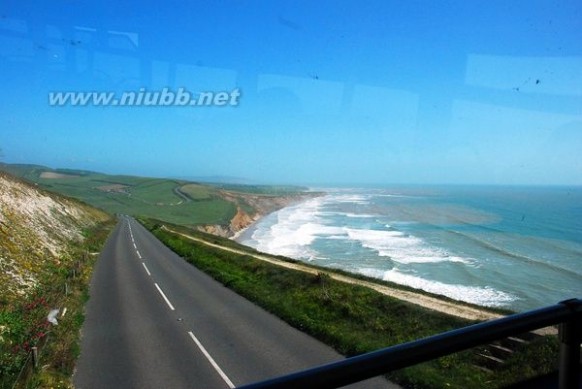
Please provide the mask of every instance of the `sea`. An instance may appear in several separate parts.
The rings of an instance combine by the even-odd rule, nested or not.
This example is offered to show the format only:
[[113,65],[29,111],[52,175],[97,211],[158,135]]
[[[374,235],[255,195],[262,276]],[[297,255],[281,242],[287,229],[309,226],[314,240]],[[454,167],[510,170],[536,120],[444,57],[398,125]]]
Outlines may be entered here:
[[336,268],[415,288],[482,306],[499,307],[519,312],[557,303],[568,298],[582,298],[582,187],[416,186],[396,186],[379,188],[317,188],[323,195],[289,206],[262,218],[237,238],[239,242],[267,253],[282,255],[324,267]]

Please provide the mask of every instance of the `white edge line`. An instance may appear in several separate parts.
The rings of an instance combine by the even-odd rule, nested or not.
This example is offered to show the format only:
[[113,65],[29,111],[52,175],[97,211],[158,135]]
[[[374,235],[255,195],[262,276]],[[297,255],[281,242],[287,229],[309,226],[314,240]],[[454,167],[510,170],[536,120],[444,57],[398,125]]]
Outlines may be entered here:
[[142,264],[148,275],[151,276],[151,274],[145,263],[142,262]]
[[198,347],[214,368],[229,387],[229,388],[234,389],[235,385],[232,382],[210,355],[204,347],[191,331],[187,332]]
[[165,301],[171,310],[175,310],[175,309],[164,293],[161,289],[157,283],[154,284]]

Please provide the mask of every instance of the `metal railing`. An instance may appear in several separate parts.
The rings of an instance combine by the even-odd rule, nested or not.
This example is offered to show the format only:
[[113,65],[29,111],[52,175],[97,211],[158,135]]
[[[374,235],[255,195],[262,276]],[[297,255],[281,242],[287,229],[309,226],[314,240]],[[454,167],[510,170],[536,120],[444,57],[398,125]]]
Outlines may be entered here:
[[288,375],[240,387],[245,389],[274,388],[280,389],[287,388],[315,388],[319,389],[340,387],[410,366],[511,336],[554,325],[559,325],[560,356],[559,365],[559,389],[578,388],[580,373],[580,345],[582,341],[582,299],[571,299],[543,308],[473,325],[415,341],[402,344]]

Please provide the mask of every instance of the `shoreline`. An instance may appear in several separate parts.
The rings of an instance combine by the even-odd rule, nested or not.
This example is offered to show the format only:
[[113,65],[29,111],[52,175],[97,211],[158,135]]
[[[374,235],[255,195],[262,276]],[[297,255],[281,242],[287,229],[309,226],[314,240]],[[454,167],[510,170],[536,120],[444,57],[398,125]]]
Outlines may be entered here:
[[254,226],[254,222],[248,226],[243,228],[235,233],[233,236],[232,236],[228,238],[234,241],[237,241],[238,238],[248,230],[250,229],[253,224]]
[[247,233],[250,233],[259,221],[260,221],[271,214],[276,212],[279,210],[277,210],[265,215],[262,215],[251,223],[245,227],[234,233],[235,234],[227,239],[229,239],[239,243],[241,243],[237,240]]
[[[504,317],[513,313],[512,311],[504,312],[498,311],[493,308],[452,299],[442,295],[435,294],[418,289],[412,288],[397,284],[392,285],[384,284],[379,280],[359,278],[355,275],[344,274],[332,268],[320,269],[299,261],[287,261],[268,253],[245,251],[253,248],[236,242],[244,247],[239,249],[234,247],[229,247],[219,242],[213,242],[178,231],[163,225],[162,229],[168,232],[207,246],[236,254],[248,256],[279,267],[317,276],[324,274],[332,279],[343,283],[365,287],[387,296],[433,311],[468,320],[485,321]],[[557,335],[557,329],[551,326],[531,331],[539,335]]]
[[[330,252],[328,256],[316,257],[313,264],[333,270],[337,268],[345,272],[351,272],[356,277],[362,275],[376,280],[380,283],[385,282],[399,285],[405,288],[417,289],[435,295],[441,295],[449,299],[483,307],[517,312],[524,311],[516,306],[515,300],[509,292],[504,294],[505,289],[496,289],[488,283],[483,285],[456,278],[452,280],[440,280],[437,273],[424,274],[415,278],[404,271],[398,272],[397,264],[392,268],[382,262],[374,263],[366,267],[361,258],[353,253],[347,254],[343,252]],[[273,213],[263,215],[229,239],[255,250],[259,249],[269,255],[283,255],[304,263],[311,263],[311,258],[301,256],[302,250],[296,245],[288,246],[292,249],[286,250],[286,243],[279,242],[279,237],[285,242],[289,241],[293,242],[294,231],[306,220],[311,220],[308,216],[312,208],[309,202],[304,205],[300,205],[309,199],[304,197],[302,201],[287,204],[287,211],[264,220]],[[298,218],[294,217],[288,223],[287,216],[295,213],[295,208],[303,216]],[[270,227],[279,223],[283,223],[280,229],[277,225],[273,231],[269,232]],[[338,262],[337,257],[346,259],[344,263]],[[337,266],[327,266],[333,262],[337,262]],[[321,198],[313,202],[327,201]],[[374,272],[368,271],[375,269],[379,270]],[[333,191],[328,197],[333,197]],[[265,221],[259,225],[258,221]],[[387,276],[382,275],[387,272]],[[453,264],[457,266],[466,266]]]
[[240,230],[234,233],[234,235],[228,238],[240,244],[246,245],[239,240],[243,235],[248,234],[253,231],[257,223],[276,212],[280,211],[285,208],[298,205],[304,202],[314,198],[321,197],[327,195],[327,192],[319,191],[307,191],[299,193],[299,198],[292,198],[285,204],[279,208],[273,210],[269,212],[262,214],[257,214],[253,221]]
[[[259,221],[271,214],[287,207],[301,203],[310,199],[325,195],[325,192],[306,191],[288,195],[270,195],[231,193],[233,192],[221,191],[223,198],[235,204],[237,208],[237,212],[231,219],[228,225],[217,225],[215,224],[198,226],[197,230],[230,239],[234,241],[254,226]],[[254,212],[249,214],[247,211],[250,206]]]
[[382,294],[387,295],[426,308],[453,316],[464,318],[470,320],[490,320],[504,316],[503,315],[489,310],[485,307],[473,307],[463,304],[463,302],[454,302],[420,293],[383,285],[379,283],[375,283],[371,281],[367,281],[334,272],[334,269],[324,270],[319,270],[299,262],[294,263],[281,260],[270,254],[265,253],[253,254],[241,250],[228,247],[176,231],[164,226],[162,228],[169,232],[206,245],[212,247],[238,254],[249,255],[257,259],[282,267],[302,272],[316,275],[319,273],[324,273],[330,276],[331,278],[344,283],[354,284],[367,287],[373,289]]

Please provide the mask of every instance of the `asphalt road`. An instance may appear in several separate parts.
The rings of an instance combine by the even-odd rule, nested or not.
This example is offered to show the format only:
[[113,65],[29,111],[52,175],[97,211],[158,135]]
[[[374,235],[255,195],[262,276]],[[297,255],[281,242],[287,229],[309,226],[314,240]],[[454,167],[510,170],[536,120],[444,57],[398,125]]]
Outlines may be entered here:
[[[82,331],[81,353],[74,376],[74,384],[78,389],[111,388],[228,388],[259,381],[344,358],[327,346],[292,327],[221,285],[183,260],[166,247],[136,221],[123,216],[106,243],[94,272],[90,292],[91,296],[86,308],[86,318]],[[349,386],[356,388],[385,388],[393,386],[381,377]]]

